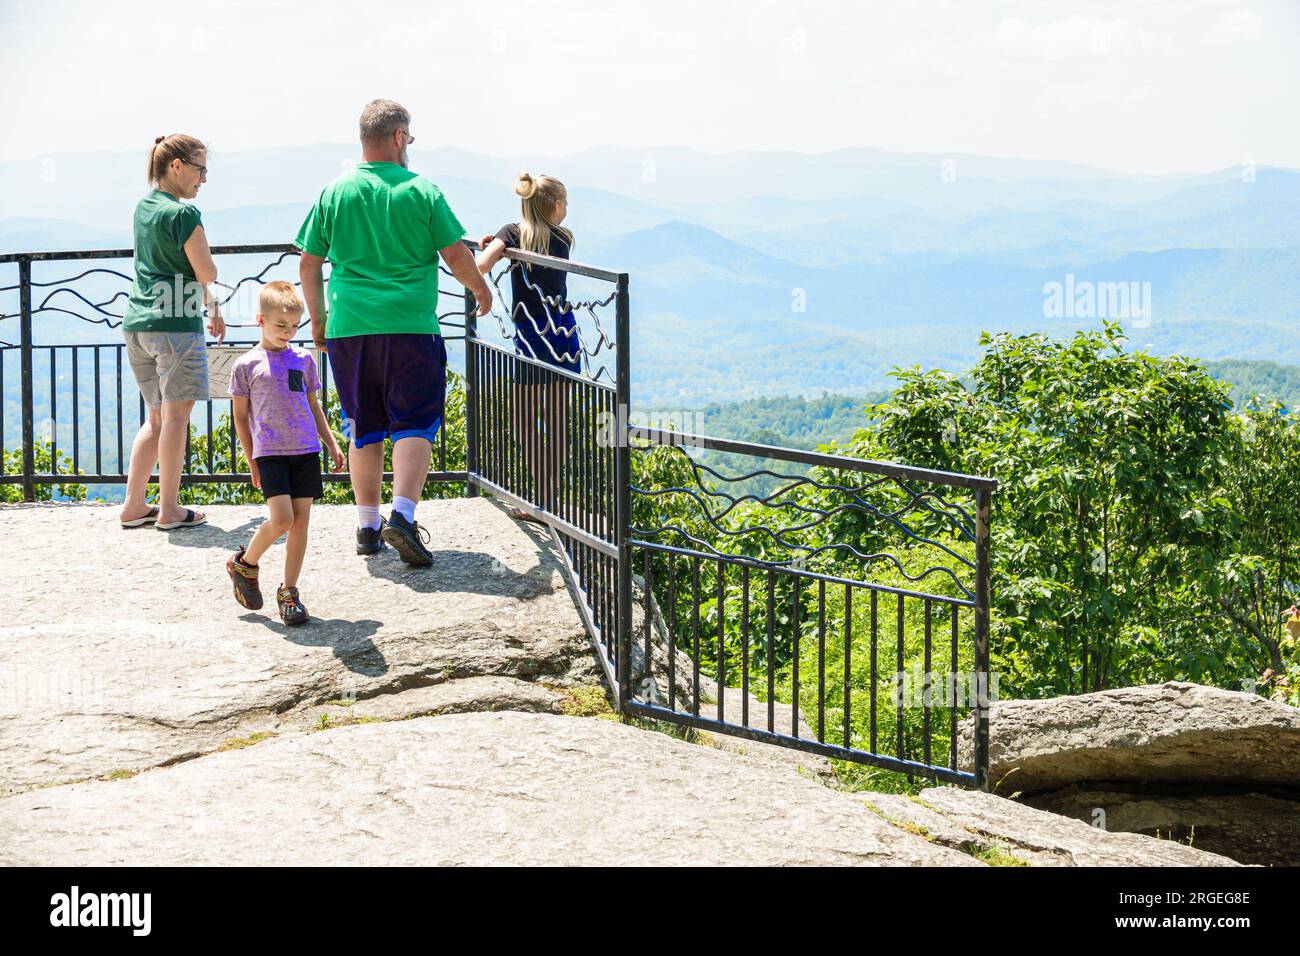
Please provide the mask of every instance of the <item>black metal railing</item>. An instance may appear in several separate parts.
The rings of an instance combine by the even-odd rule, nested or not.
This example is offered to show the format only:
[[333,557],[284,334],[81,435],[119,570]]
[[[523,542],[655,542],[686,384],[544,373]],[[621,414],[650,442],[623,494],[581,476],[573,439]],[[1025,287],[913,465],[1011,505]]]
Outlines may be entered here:
[[[16,308],[0,299],[0,390],[6,413],[0,417],[0,448],[6,448],[16,425],[21,434],[20,467],[10,469],[7,455],[0,471],[0,484],[21,485],[24,500],[33,500],[40,485],[109,485],[126,483],[131,438],[148,414],[125,356],[125,342],[85,341],[86,330],[98,325],[110,330],[120,328],[129,287],[132,249],[0,254],[0,266],[16,265],[17,283],[0,285],[0,296],[17,294]],[[269,264],[230,283],[219,283],[228,332],[226,347],[210,345],[210,357],[237,353],[257,342],[254,289],[277,277],[298,285],[296,247],[286,244],[213,246],[212,252],[224,272],[249,256],[273,257]],[[250,475],[235,433],[230,398],[219,394],[195,407],[181,480],[190,484],[228,484],[249,481]],[[464,340],[463,289],[443,281],[438,296],[450,304],[438,315],[445,341]],[[463,463],[454,461],[445,427],[435,444],[430,482],[465,482]],[[322,387],[322,404],[328,415],[336,395],[327,353],[318,356]],[[332,472],[322,451],[322,478],[328,482],[346,482],[347,474]],[[74,275],[64,275],[72,262],[97,264]],[[13,402],[6,386],[19,382],[18,402]],[[17,322],[17,335],[7,334],[6,320]],[[34,274],[40,268],[52,268],[50,277]],[[295,343],[313,349],[306,335]],[[18,422],[8,420],[13,407],[18,408]]]
[[[631,487],[637,508],[629,542],[647,603],[652,595],[663,610],[665,640],[655,640],[650,603],[641,617],[645,683],[624,708],[633,713],[900,772],[982,787],[988,740],[988,531],[990,479],[642,427],[630,430],[635,454],[668,458],[669,483]],[[959,722],[973,714],[973,771],[959,768]],[[738,475],[701,463],[686,453],[688,447],[740,462]],[[747,489],[760,477],[774,487],[766,493]],[[692,673],[683,676],[678,654],[684,651]],[[707,664],[710,683],[701,684],[701,664]],[[952,499],[959,493],[972,498],[967,507]],[[685,676],[690,690],[681,695],[678,681]]]
[[[430,480],[463,483],[465,495],[489,494],[546,525],[619,711],[905,773],[984,788],[988,756],[990,479],[636,426],[630,422],[630,299],[628,274],[510,249],[501,270],[490,276],[497,304],[511,298],[501,281],[518,269],[527,285],[534,268],[562,270],[575,286],[563,302],[537,294],[540,311],[494,304],[491,321],[477,319],[475,298],[446,273],[440,287],[439,317],[445,340],[464,343],[463,426],[445,419]],[[5,453],[0,485],[19,485],[28,501],[45,485],[122,483],[129,467],[127,437],[146,415],[119,342],[81,341],[88,323],[118,328],[129,268],[96,267],[59,279],[69,261],[129,261],[131,250],[0,254],[0,266],[17,266],[17,283],[0,286],[0,449],[21,433],[21,456]],[[182,480],[193,483],[233,483],[249,479],[223,397],[197,408]],[[297,283],[292,245],[214,247],[224,274],[229,259],[258,255],[276,258],[225,288],[226,324],[236,339],[255,323],[239,297],[276,277]],[[327,353],[319,356],[326,408],[335,400]],[[964,767],[958,738],[965,726],[971,758]],[[38,442],[37,421],[49,423]]]

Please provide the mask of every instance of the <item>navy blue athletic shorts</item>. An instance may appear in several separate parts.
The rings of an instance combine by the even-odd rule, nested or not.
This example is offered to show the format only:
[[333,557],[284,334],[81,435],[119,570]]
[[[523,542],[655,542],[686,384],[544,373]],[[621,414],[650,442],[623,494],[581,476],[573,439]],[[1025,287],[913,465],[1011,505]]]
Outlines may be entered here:
[[[576,320],[571,311],[549,316],[554,329],[547,328],[547,319],[539,318],[536,323],[543,326],[543,331],[539,332],[531,319],[525,317],[516,322],[514,342],[516,353],[523,356],[536,359],[548,365],[575,373],[580,372],[581,349]],[[543,378],[555,378],[547,375],[545,371],[527,363],[518,363],[517,380],[522,384],[540,384]]]
[[421,437],[433,442],[442,423],[445,398],[447,354],[441,335],[396,333],[364,335],[327,339],[327,351],[343,414],[345,437],[359,448],[391,437],[394,441],[408,437]]

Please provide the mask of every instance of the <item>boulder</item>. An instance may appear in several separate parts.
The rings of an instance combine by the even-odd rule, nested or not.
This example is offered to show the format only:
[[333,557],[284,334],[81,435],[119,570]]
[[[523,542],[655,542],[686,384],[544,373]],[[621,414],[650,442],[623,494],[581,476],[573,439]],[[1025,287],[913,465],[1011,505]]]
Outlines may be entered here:
[[[283,560],[283,539],[261,559],[266,608],[252,612],[236,604],[224,562],[267,515],[264,506],[209,506],[209,524],[168,533],[119,527],[116,506],[13,505],[0,508],[0,538],[24,542],[24,570],[0,594],[0,668],[6,692],[0,696],[0,793],[174,763],[214,750],[226,741],[297,728],[305,710],[336,700],[364,700],[481,677],[559,686],[600,683],[599,668],[552,551],[525,534],[504,510],[486,498],[422,501],[418,519],[431,533],[434,564],[426,569],[404,565],[390,548],[371,558],[355,555],[355,509],[317,505],[299,590],[314,619],[302,627],[285,628],[276,615],[274,594]],[[478,682],[443,692],[443,702],[412,703],[411,713],[508,706],[552,709],[514,684]],[[486,694],[476,706],[465,701],[477,691]]]
[[[1132,781],[1206,785],[1227,784],[1300,789],[1300,710],[1256,695],[1179,682],[1052,698],[995,703],[990,717],[990,786],[998,792],[1042,793],[1085,781]],[[963,724],[961,765],[970,768],[970,718]]]
[[98,781],[41,789],[0,799],[0,865],[539,865],[981,865],[974,857],[891,825],[852,798],[773,766],[607,720],[500,711],[356,725],[271,740],[117,781]]
[[[999,702],[992,707],[989,781],[994,792],[1016,797],[1031,806],[1121,831],[1178,838],[1244,863],[1300,866],[1300,710],[1256,695],[1178,682],[1049,699]],[[970,767],[969,719],[961,745],[964,765]]]

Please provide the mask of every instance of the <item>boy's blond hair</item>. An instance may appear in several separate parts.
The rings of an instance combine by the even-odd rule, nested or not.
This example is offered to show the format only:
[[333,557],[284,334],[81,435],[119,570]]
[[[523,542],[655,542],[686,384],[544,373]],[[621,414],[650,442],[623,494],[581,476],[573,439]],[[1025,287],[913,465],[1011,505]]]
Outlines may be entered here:
[[277,280],[265,284],[261,289],[259,295],[259,312],[263,314],[276,313],[282,313],[301,314],[305,308],[304,302],[293,285],[287,281]]

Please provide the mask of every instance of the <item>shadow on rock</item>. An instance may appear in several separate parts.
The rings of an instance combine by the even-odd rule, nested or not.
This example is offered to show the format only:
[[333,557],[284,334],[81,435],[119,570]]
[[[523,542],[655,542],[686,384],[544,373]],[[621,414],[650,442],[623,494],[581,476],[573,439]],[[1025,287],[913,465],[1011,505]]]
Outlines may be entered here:
[[266,520],[265,516],[260,516],[228,530],[212,524],[205,524],[189,528],[175,529],[163,533],[167,535],[166,542],[171,545],[214,550],[233,551],[242,546],[247,545],[257,527]]
[[395,582],[420,593],[458,592],[510,596],[525,600],[551,593],[554,589],[551,576],[557,569],[551,561],[542,559],[539,553],[537,563],[523,573],[516,571],[494,556],[485,553],[456,550],[433,550],[433,564],[424,568],[403,563],[393,549],[387,547],[383,553],[366,558],[366,568],[372,576]]
[[292,627],[286,626],[276,618],[253,612],[239,616],[242,621],[260,624],[292,643],[306,647],[329,647],[339,661],[350,671],[370,677],[380,676],[388,672],[388,665],[381,652],[371,639],[382,626],[382,622],[370,619],[356,620],[313,618],[305,624]]

